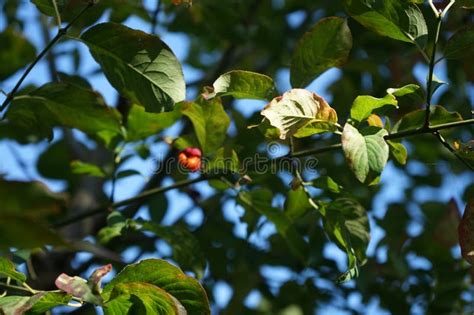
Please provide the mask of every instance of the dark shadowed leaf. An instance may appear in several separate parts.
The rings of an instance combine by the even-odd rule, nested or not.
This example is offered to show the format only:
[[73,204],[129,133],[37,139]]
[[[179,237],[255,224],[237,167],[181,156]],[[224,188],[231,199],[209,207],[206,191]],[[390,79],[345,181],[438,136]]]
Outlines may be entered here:
[[472,198],[467,204],[461,221],[458,228],[459,239],[459,243],[461,248],[461,252],[464,259],[468,261],[472,265],[474,265],[474,201]]
[[238,202],[244,207],[246,211],[254,211],[261,215],[265,216],[268,220],[274,224],[278,232],[288,245],[293,254],[304,262],[307,262],[308,250],[308,245],[300,233],[296,230],[291,221],[284,212],[271,206],[271,191],[264,189],[259,189],[249,192],[242,191],[238,194]]
[[34,60],[36,53],[36,49],[28,40],[11,28],[7,28],[2,32],[0,34],[0,56],[0,81],[1,81],[7,78],[18,70],[24,67]]
[[156,112],[171,111],[176,103],[185,99],[185,84],[181,65],[169,47],[156,36],[137,30],[132,29],[120,24],[110,23],[103,23],[93,27],[83,34],[80,39],[88,46],[94,58],[101,66],[108,80],[117,90],[135,102],[145,107],[148,112]]
[[345,282],[358,276],[358,265],[363,265],[366,260],[366,252],[370,237],[370,228],[368,218],[365,210],[356,200],[347,198],[339,198],[332,202],[325,210],[324,219],[324,229],[329,236],[341,249],[345,251],[348,256],[348,270],[338,278],[338,282]]
[[149,284],[159,288],[175,298],[184,306],[188,314],[205,315],[210,314],[210,308],[206,293],[199,282],[183,273],[180,269],[163,260],[155,259],[147,259],[135,264],[128,265],[108,284],[104,287],[103,296],[106,301],[112,298],[114,289],[118,285],[140,282]]
[[[425,109],[419,109],[411,112],[402,117],[394,126],[392,132],[398,132],[406,130],[410,130],[422,127],[425,117]],[[447,111],[444,107],[437,105],[435,106],[431,106],[430,125],[435,125],[458,121],[463,120],[462,116],[456,112],[451,112]]]
[[68,83],[49,83],[34,91],[26,95],[19,96],[14,99],[6,116],[11,121],[21,127],[26,129],[33,130],[42,136],[51,139],[53,138],[52,129],[55,126],[60,126],[79,129],[85,133],[98,137],[108,144],[116,137],[121,134],[120,120],[120,116],[116,110],[106,106],[103,100],[99,94],[91,90],[85,89],[79,86]]
[[444,52],[444,56],[449,59],[461,59],[465,57],[474,55],[474,26],[469,26],[457,31],[451,38],[450,38],[446,44]]
[[10,181],[0,179],[0,200],[2,200],[2,206],[0,210],[0,215],[11,214],[16,214],[26,216],[33,218],[45,218],[50,215],[60,214],[66,203],[65,194],[55,193],[49,190],[47,186],[40,182],[32,182]]
[[174,124],[181,116],[181,112],[176,109],[174,111],[165,113],[147,113],[143,107],[137,105],[133,105],[130,110],[127,121],[127,141],[136,141],[145,139],[151,136],[155,135]]
[[340,67],[347,61],[352,45],[352,36],[347,24],[347,20],[339,17],[329,17],[321,20],[310,30],[304,35],[297,45],[292,57],[290,72],[290,79],[293,88],[305,87],[321,74],[332,67]]

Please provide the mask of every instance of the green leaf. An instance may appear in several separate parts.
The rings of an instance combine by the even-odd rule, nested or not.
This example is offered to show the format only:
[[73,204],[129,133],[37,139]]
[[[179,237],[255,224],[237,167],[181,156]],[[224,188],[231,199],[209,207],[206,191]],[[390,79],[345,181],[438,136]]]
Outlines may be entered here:
[[333,67],[340,67],[347,61],[352,45],[352,36],[346,19],[335,17],[329,17],[321,20],[308,32],[301,38],[292,56],[290,71],[290,80],[293,87],[304,87],[311,83],[314,79],[327,70]]
[[37,313],[43,313],[49,310],[50,308],[61,305],[66,305],[69,301],[71,297],[62,293],[56,292],[46,291],[42,291],[37,293],[30,297],[26,296],[8,296],[0,298],[0,314],[10,315],[15,315]]
[[130,282],[126,283],[120,283],[115,286],[112,291],[111,298],[107,303],[104,309],[105,314],[116,315],[138,314],[149,315],[161,314],[178,315],[186,315],[187,313],[182,304],[171,295],[164,290],[152,284],[141,282]]
[[361,0],[344,0],[346,10],[351,17],[367,28],[383,36],[386,36],[396,40],[407,42],[417,42],[421,47],[426,43],[428,31],[426,23],[422,13],[416,5],[404,1],[396,0],[373,0],[369,1]]
[[272,78],[262,74],[254,72],[239,70],[234,70],[221,75],[213,84],[213,92],[204,96],[209,99],[213,97],[224,96],[232,96],[239,99],[257,99],[270,100],[277,96],[276,86]]
[[4,80],[17,71],[27,65],[35,59],[36,53],[36,49],[28,40],[18,33],[12,28],[7,28],[2,32],[0,34],[0,42],[2,43],[0,46],[0,81]]
[[127,135],[126,139],[131,142],[134,141],[143,140],[158,133],[171,126],[181,117],[181,112],[175,109],[174,111],[165,113],[147,113],[143,107],[133,104],[128,115],[127,124]]
[[79,129],[85,133],[98,137],[108,144],[116,137],[120,136],[121,132],[119,113],[114,109],[107,107],[98,93],[69,83],[49,83],[28,94],[15,97],[6,116],[11,121],[24,129],[33,130],[41,136],[53,139],[52,127],[61,126]]
[[107,177],[107,175],[104,170],[100,167],[96,165],[84,162],[77,160],[71,162],[71,168],[73,173],[75,174],[79,174],[104,178],[102,177]]
[[145,107],[148,112],[154,112],[171,111],[176,103],[185,99],[185,83],[181,66],[179,62],[169,47],[156,36],[132,29],[120,24],[110,23],[104,23],[93,26],[81,36],[80,40],[88,46],[94,59],[100,64],[109,82],[121,93],[134,102]]
[[128,265],[108,284],[104,288],[102,294],[105,301],[111,300],[112,292],[117,285],[122,284],[134,283],[139,282],[151,284],[165,291],[179,301],[184,307],[188,314],[205,315],[210,314],[210,307],[206,293],[199,282],[183,273],[180,269],[163,260],[155,259],[147,259],[135,264]]
[[[411,112],[402,117],[396,124],[393,128],[392,132],[400,132],[406,130],[410,130],[422,127],[424,123],[425,115],[425,109],[419,109]],[[459,113],[455,112],[451,112],[447,111],[444,107],[437,105],[435,106],[431,106],[430,111],[430,125],[437,125],[451,122],[462,121],[463,119]]]
[[414,100],[417,100],[421,102],[425,101],[425,96],[423,91],[421,87],[419,85],[413,84],[409,84],[399,88],[391,88],[387,89],[387,94],[391,94],[397,98],[403,97],[408,96],[406,97],[410,97]]
[[446,44],[444,51],[444,57],[451,59],[462,59],[466,57],[470,57],[474,55],[474,26],[468,26],[459,30],[450,37]]
[[241,191],[238,196],[238,202],[248,211],[256,212],[259,214],[264,216],[275,225],[277,231],[286,242],[288,246],[295,256],[299,258],[301,261],[306,262],[308,255],[308,245],[300,233],[296,230],[291,221],[286,215],[285,213],[271,206],[272,195],[271,191],[264,189],[257,189],[249,192]]
[[358,275],[358,265],[363,265],[366,261],[366,252],[370,239],[370,228],[368,218],[365,210],[356,200],[348,198],[338,198],[331,203],[325,210],[324,220],[324,228],[332,240],[343,250],[348,254],[349,266],[348,271],[338,278],[338,282],[344,282],[350,280]]
[[35,303],[29,311],[33,313],[38,313],[42,314],[54,307],[63,305],[67,305],[71,299],[72,296],[62,292],[57,292],[48,291],[39,293],[38,294],[42,296],[38,299]]
[[472,265],[474,265],[474,199],[471,199],[467,204],[461,221],[458,228],[459,242],[461,249],[462,257]]
[[15,270],[15,266],[14,265],[11,261],[4,257],[0,257],[0,275],[6,277],[10,277],[10,278],[19,282],[25,282],[27,278],[26,279],[26,275],[22,273]]
[[239,159],[237,154],[234,150],[224,147],[217,150],[214,156],[211,160],[204,159],[203,161],[204,163],[202,168],[202,172],[207,174],[211,173],[215,173],[220,172],[218,173],[222,174],[226,172],[233,173],[238,173],[240,168],[239,165]]
[[30,249],[47,245],[65,245],[64,241],[46,225],[36,219],[32,219],[31,216],[24,214],[6,214],[0,213],[0,238],[3,242],[0,242],[0,249],[7,249],[11,247],[15,247],[19,249]]
[[178,263],[181,268],[195,272],[197,278],[199,279],[203,277],[206,264],[206,260],[204,256],[199,243],[195,236],[185,228],[178,226],[164,226],[151,222],[142,220],[138,220],[134,222],[139,225],[133,225],[138,229],[142,231],[148,231],[153,233],[160,238],[166,241],[171,247],[173,251],[172,258]]
[[200,103],[183,103],[181,108],[182,114],[189,118],[193,125],[195,134],[201,147],[201,148],[205,155],[211,154],[221,147],[226,137],[227,130],[230,124],[230,120],[219,100],[217,99]]
[[388,140],[387,142],[389,146],[390,152],[397,162],[401,164],[401,165],[405,165],[407,160],[408,155],[407,150],[405,146],[399,142],[394,141],[392,140]]
[[40,182],[35,181],[33,182],[11,181],[0,179],[0,199],[2,202],[2,206],[0,210],[0,215],[5,214],[18,214],[27,216],[38,219],[43,218],[47,216],[60,214],[65,207],[66,203],[65,195],[60,193],[55,193],[49,190],[47,186]]
[[346,124],[343,131],[342,138],[342,145],[345,157],[348,164],[359,181],[363,183],[368,179],[373,180],[372,174],[378,176],[383,170],[388,159],[389,149],[383,137],[389,133],[384,129],[371,128],[371,133],[367,135],[363,135],[355,128],[351,124]]
[[337,123],[337,114],[322,97],[307,90],[301,89],[292,89],[281,96],[273,99],[265,108],[261,113],[269,121],[271,125],[277,128],[280,132],[280,139],[285,139],[294,135],[304,126],[313,122],[320,123]]
[[359,122],[364,120],[369,117],[372,112],[377,109],[387,105],[391,105],[398,108],[398,103],[394,95],[388,93],[385,97],[381,98],[377,98],[370,96],[365,95],[361,96],[357,96],[353,103],[351,107],[351,111],[350,112],[351,118]]
[[331,177],[327,176],[319,176],[318,178],[314,179],[310,182],[312,186],[320,189],[329,191],[335,193],[340,193],[342,190],[342,186],[341,186],[334,181]]
[[304,215],[307,211],[311,209],[312,207],[308,200],[308,196],[303,187],[299,186],[297,190],[290,190],[287,195],[284,206],[285,211],[284,212],[287,217],[292,221]]

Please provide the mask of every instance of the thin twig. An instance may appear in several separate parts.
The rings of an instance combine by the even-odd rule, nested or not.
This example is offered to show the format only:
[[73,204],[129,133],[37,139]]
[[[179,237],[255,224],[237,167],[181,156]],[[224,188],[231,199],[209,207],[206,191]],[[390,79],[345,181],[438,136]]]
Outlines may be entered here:
[[467,162],[463,157],[459,155],[456,151],[444,138],[439,132],[440,131],[434,131],[433,134],[445,148],[446,148],[460,161],[465,165],[472,171],[474,171],[474,167]]
[[437,19],[437,23],[435,36],[434,38],[432,52],[429,65],[429,70],[427,86],[426,103],[424,126],[425,127],[429,127],[430,110],[432,97],[433,93],[432,89],[433,81],[433,76],[436,59],[436,50],[440,32],[442,21],[442,16],[438,14]]
[[159,0],[157,0],[156,8],[155,9],[152,13],[151,27],[150,32],[151,34],[155,34],[156,33],[156,29],[158,22],[158,16],[161,10],[161,1]]
[[72,25],[91,7],[96,3],[94,1],[90,1],[87,6],[84,7],[67,25],[63,28],[58,29],[58,33],[40,53],[31,64],[30,64],[11,91],[0,107],[0,113],[4,111],[12,100],[23,82],[32,70],[37,64],[47,53],[63,36],[67,34],[67,32]]

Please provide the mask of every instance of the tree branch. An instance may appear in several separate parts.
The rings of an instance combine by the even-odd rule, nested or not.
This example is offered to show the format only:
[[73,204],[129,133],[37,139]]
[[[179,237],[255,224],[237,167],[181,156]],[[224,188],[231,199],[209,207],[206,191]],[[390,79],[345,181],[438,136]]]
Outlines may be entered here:
[[[203,175],[197,178],[180,181],[168,186],[165,186],[146,190],[134,197],[130,198],[124,200],[83,212],[56,222],[51,227],[58,228],[63,227],[94,215],[98,214],[127,205],[145,200],[150,197],[175,189],[188,186],[192,184],[217,178],[221,175],[217,174],[214,174],[212,175]],[[384,137],[385,140],[401,138],[417,135],[433,133],[436,133],[440,130],[450,128],[457,127],[474,123],[474,119],[460,121],[442,124],[429,127],[412,130],[409,130],[391,134]],[[342,145],[338,143],[324,147],[305,150],[296,152],[269,160],[269,162],[276,162],[282,159],[296,157],[302,157],[336,150],[342,147]]]
[[97,214],[100,214],[106,211],[110,211],[117,208],[136,202],[144,200],[152,196],[169,191],[175,189],[188,186],[192,184],[204,181],[218,177],[218,175],[210,176],[203,175],[203,176],[197,178],[180,181],[168,186],[165,186],[147,190],[133,197],[117,202],[111,204],[107,206],[103,206],[87,211],[83,212],[62,220],[60,220],[53,224],[53,227],[57,228],[66,226],[73,223]]
[[0,113],[4,111],[12,100],[23,82],[32,70],[38,63],[49,51],[63,36],[67,34],[67,32],[72,25],[90,8],[96,3],[91,0],[88,5],[83,8],[64,28],[60,28],[57,34],[40,53],[35,59],[28,67],[18,81],[14,87],[8,95],[0,107]]

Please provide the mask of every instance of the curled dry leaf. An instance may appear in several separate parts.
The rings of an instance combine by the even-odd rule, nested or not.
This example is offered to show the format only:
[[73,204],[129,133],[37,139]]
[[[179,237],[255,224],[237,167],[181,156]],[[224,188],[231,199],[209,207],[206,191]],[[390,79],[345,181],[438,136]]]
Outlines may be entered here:
[[337,113],[321,96],[304,89],[293,89],[275,98],[262,110],[261,114],[269,121],[271,125],[279,129],[280,133],[280,139],[283,140],[293,135],[301,128],[311,122],[322,122],[337,123]]

